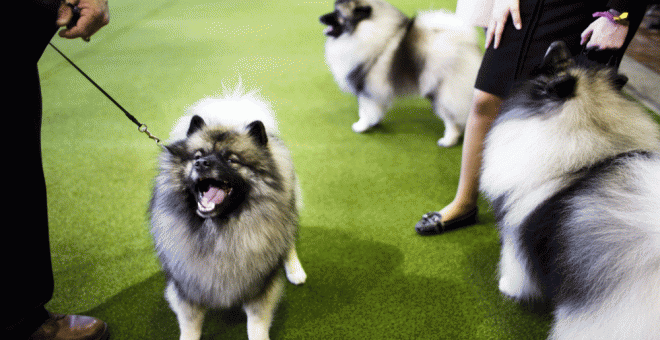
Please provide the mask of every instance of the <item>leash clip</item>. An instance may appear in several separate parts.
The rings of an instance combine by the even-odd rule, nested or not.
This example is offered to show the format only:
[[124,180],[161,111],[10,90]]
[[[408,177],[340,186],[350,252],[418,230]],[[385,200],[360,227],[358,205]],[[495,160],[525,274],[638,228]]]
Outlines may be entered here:
[[161,140],[152,134],[148,129],[147,125],[145,124],[141,124],[138,128],[139,131],[146,134],[150,139],[154,140],[157,144],[157,145],[162,146],[162,144]]

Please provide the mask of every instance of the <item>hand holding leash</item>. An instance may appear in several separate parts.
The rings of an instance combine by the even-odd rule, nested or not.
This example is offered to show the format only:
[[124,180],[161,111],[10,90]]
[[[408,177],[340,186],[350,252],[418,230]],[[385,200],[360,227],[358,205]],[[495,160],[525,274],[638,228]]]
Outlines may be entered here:
[[58,12],[58,17],[56,24],[60,27],[67,27],[59,32],[60,36],[68,39],[83,38],[84,41],[89,41],[90,37],[103,27],[109,23],[109,10],[107,0],[63,0]]

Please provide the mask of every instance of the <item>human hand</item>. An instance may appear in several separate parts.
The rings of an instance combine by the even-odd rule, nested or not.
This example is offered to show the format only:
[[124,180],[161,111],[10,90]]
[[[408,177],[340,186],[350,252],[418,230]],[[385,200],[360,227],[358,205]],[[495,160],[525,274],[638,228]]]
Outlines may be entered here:
[[[90,37],[103,27],[109,23],[109,10],[107,0],[64,0],[58,11],[58,18],[56,22],[57,26],[66,28],[59,31],[59,36],[70,39],[82,38],[88,42]],[[66,3],[77,6],[80,10],[80,17],[73,27],[67,28],[73,18],[73,11],[71,6]]]
[[584,30],[581,35],[581,45],[586,44],[586,49],[594,48],[601,49],[618,49],[622,47],[626,38],[628,31],[628,26],[615,23],[603,17],[599,17]]
[[503,30],[510,14],[516,29],[520,30],[522,26],[521,18],[519,8],[519,0],[496,0],[494,4],[490,22],[489,23],[486,34],[485,48],[488,48],[492,42],[493,44],[493,49],[498,49]]

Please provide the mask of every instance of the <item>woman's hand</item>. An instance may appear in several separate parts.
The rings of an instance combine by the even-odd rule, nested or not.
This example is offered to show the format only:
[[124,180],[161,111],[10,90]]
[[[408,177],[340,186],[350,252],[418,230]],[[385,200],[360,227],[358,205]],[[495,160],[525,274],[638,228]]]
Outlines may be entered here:
[[615,23],[604,17],[599,17],[585,29],[581,35],[581,45],[586,44],[587,49],[593,48],[604,49],[618,49],[622,47],[626,38],[628,31],[628,26]]
[[493,10],[486,34],[485,48],[488,48],[492,42],[494,50],[499,47],[500,40],[506,23],[510,14],[515,28],[519,30],[522,28],[522,25],[519,8],[519,0],[496,0],[493,6]]

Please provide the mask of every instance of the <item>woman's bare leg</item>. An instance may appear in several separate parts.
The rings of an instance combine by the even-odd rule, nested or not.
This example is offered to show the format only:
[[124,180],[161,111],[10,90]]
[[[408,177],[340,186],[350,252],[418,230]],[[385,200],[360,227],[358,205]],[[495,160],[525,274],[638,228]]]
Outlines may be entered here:
[[499,97],[483,91],[475,89],[473,99],[473,105],[469,114],[463,144],[460,176],[457,191],[454,200],[440,211],[443,222],[454,219],[467,213],[476,206],[479,193],[479,178],[482,160],[483,143],[493,121],[499,112],[502,99]]

